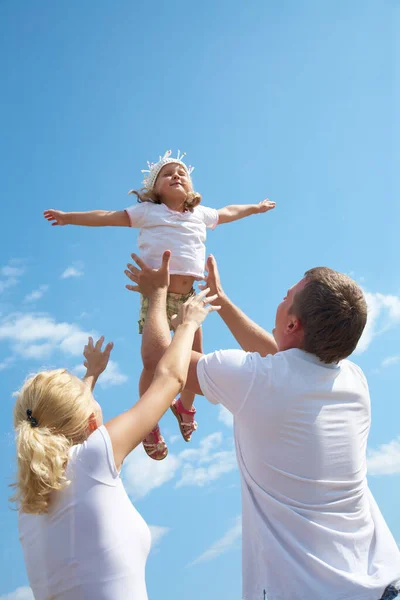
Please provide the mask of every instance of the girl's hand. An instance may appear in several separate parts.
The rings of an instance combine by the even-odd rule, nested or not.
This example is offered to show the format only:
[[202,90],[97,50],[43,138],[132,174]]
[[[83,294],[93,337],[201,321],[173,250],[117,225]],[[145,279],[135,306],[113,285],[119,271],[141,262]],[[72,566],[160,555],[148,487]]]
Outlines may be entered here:
[[195,324],[196,329],[200,327],[209,313],[214,311],[218,311],[222,307],[209,304],[217,299],[217,295],[206,297],[210,290],[210,289],[206,288],[198,294],[190,298],[181,306],[178,315],[174,315],[172,318],[172,324],[174,329],[181,324]]
[[259,214],[260,213],[264,213],[275,208],[276,203],[272,201],[271,201],[267,198],[259,203],[257,206]]
[[67,224],[66,213],[62,211],[51,209],[49,209],[43,212],[44,216],[49,222],[52,222],[52,226],[56,226],[58,225],[63,226]]
[[87,376],[92,376],[96,378],[105,370],[109,361],[111,351],[113,348],[113,342],[108,343],[102,352],[102,345],[104,341],[104,336],[101,336],[94,346],[93,338],[89,336],[88,343],[84,348],[83,354],[85,358],[84,366],[87,368]]

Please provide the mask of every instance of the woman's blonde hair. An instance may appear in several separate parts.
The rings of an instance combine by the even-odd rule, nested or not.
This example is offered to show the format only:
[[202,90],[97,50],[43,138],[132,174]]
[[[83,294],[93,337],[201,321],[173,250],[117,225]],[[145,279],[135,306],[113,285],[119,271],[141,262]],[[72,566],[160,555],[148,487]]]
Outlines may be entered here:
[[[161,204],[162,200],[159,194],[158,194],[153,190],[147,190],[145,187],[140,190],[131,190],[127,193],[136,195],[138,199],[138,202],[151,202],[157,204]],[[200,194],[196,192],[192,191],[188,192],[186,198],[184,202],[184,211],[188,211],[193,212],[193,209],[200,204],[202,198]]]
[[16,434],[16,444],[18,469],[17,480],[13,485],[17,491],[10,501],[17,502],[23,513],[42,514],[47,512],[51,493],[56,490],[60,490],[70,483],[65,476],[65,469],[68,461],[70,448],[75,444],[83,442],[89,435],[88,419],[93,412],[92,396],[89,388],[80,380],[64,369],[38,373],[27,380],[19,392],[14,407],[14,426]]

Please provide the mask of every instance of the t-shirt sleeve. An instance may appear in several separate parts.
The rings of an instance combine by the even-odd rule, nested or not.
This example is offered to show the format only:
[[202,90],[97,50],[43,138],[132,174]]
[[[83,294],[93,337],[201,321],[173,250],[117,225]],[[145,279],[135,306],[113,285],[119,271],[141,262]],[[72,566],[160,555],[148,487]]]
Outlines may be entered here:
[[196,207],[196,208],[202,216],[202,218],[207,228],[215,229],[218,224],[219,219],[219,215],[217,210],[209,207],[201,206]]
[[108,433],[107,429],[102,425],[92,433],[84,443],[74,446],[71,451],[70,460],[73,460],[77,466],[93,479],[105,484],[115,486],[119,475],[118,471],[115,464],[111,440]]
[[197,367],[197,373],[199,384],[203,394],[211,403],[216,404],[220,403],[228,409],[232,414],[237,415],[245,403],[248,395],[252,387],[256,370],[256,362],[254,354],[245,352],[241,350],[224,350],[205,355],[199,360]]
[[147,218],[151,209],[151,202],[140,202],[125,209],[130,221],[130,226],[136,228],[141,228],[145,226]]

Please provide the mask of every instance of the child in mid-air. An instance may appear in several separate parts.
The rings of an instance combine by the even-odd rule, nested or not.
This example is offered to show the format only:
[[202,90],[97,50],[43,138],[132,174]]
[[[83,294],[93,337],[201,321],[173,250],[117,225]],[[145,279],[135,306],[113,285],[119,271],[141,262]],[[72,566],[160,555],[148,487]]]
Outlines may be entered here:
[[[115,211],[64,212],[52,209],[44,211],[44,217],[54,225],[119,226],[140,228],[138,243],[141,257],[148,266],[155,269],[160,267],[163,253],[167,249],[171,249],[170,274],[170,284],[167,297],[167,316],[171,328],[171,317],[179,312],[179,307],[194,293],[193,282],[204,279],[206,228],[214,229],[218,224],[228,223],[255,214],[267,212],[275,207],[275,203],[267,199],[257,204],[227,206],[218,210],[200,205],[201,195],[194,191],[191,176],[193,169],[182,161],[185,155],[178,152],[177,158],[171,158],[170,150],[156,163],[149,163],[143,183],[144,187],[139,191],[130,191],[138,197],[138,203],[124,210]],[[179,398],[172,403],[171,409],[177,420],[184,440],[189,442],[193,433],[198,427],[194,418],[196,411],[193,405],[195,396],[192,392],[184,390]],[[161,460],[167,456],[168,448],[158,426],[143,439],[144,450],[152,459]],[[142,370],[138,392],[142,396],[152,381],[152,373]],[[139,333],[142,333],[148,308],[148,299],[141,295],[141,303],[139,325]],[[193,350],[202,353],[202,332],[200,327],[194,339]]]

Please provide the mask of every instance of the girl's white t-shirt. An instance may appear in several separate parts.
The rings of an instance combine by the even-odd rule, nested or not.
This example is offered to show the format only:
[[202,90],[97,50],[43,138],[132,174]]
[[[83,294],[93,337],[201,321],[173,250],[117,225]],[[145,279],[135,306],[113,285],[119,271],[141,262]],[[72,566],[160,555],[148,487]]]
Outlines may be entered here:
[[218,210],[200,205],[191,210],[183,213],[169,209],[165,204],[155,204],[151,202],[142,202],[125,209],[130,219],[131,227],[140,228],[138,243],[140,256],[148,266],[155,269],[160,267],[163,253],[167,250],[171,250],[170,273],[191,276],[199,280],[203,279],[206,255],[205,245],[206,235],[206,228],[214,229],[218,223]]
[[115,465],[111,442],[106,428],[101,425],[83,444],[72,447],[66,474],[71,481],[70,485],[62,491],[54,493],[49,513],[45,515],[19,514],[19,530],[29,582],[36,600],[86,600],[90,599],[103,600],[147,600],[145,577],[145,566],[151,543],[150,530],[129,499]]

